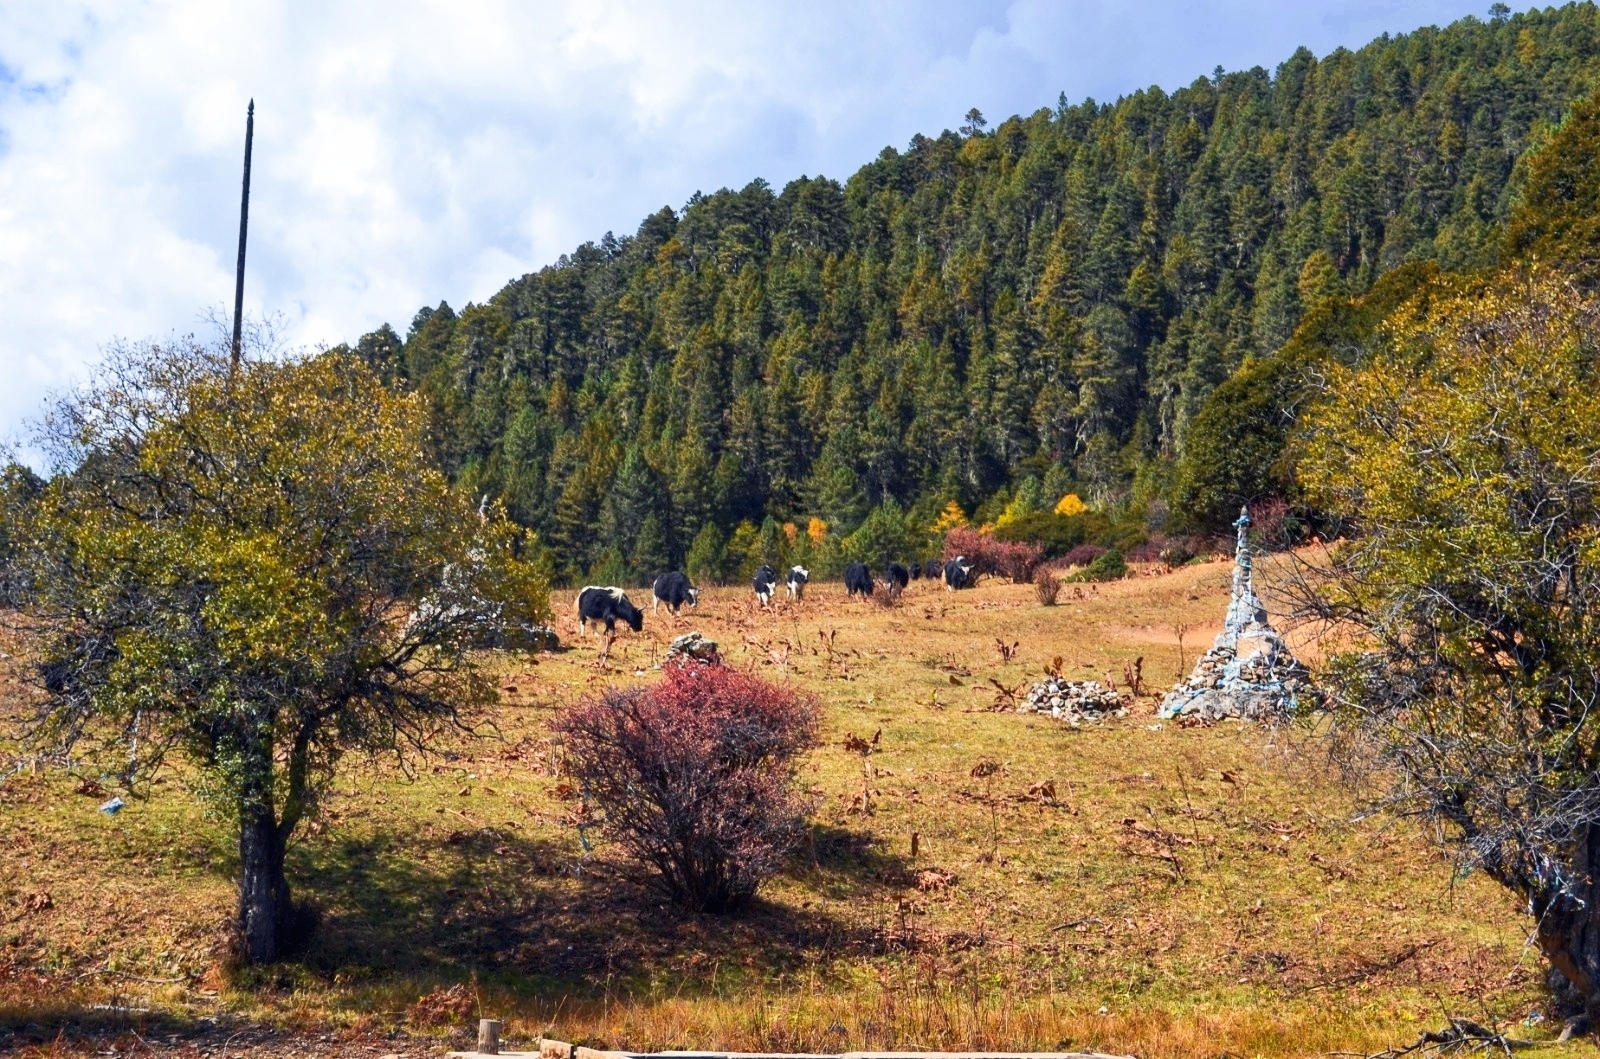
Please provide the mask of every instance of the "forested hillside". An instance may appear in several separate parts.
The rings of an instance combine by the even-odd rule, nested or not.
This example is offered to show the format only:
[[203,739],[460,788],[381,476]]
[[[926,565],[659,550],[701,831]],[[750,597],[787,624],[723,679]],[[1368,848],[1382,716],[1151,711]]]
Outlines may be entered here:
[[[387,326],[356,345],[394,383],[422,389],[435,412],[440,460],[465,488],[502,497],[513,516],[540,531],[568,576],[634,577],[681,562],[694,546],[704,566],[742,522],[747,545],[764,522],[767,547],[786,521],[836,539],[885,502],[912,527],[929,525],[949,500],[986,519],[1022,495],[1022,508],[1075,491],[1097,506],[1156,528],[1206,519],[1173,485],[1189,428],[1220,382],[1285,345],[1304,315],[1322,302],[1364,292],[1385,272],[1416,259],[1463,271],[1492,263],[1519,183],[1519,159],[1600,76],[1600,12],[1590,3],[1423,30],[1319,58],[1302,49],[1273,71],[1218,72],[1170,94],[1154,87],[1110,104],[1067,102],[989,127],[975,111],[961,129],[884,152],[845,181],[801,177],[777,192],[760,180],[648,216],[634,235],[584,244],[554,265],[511,282],[485,304],[421,310],[403,339]],[[1272,490],[1240,482],[1240,500]]]

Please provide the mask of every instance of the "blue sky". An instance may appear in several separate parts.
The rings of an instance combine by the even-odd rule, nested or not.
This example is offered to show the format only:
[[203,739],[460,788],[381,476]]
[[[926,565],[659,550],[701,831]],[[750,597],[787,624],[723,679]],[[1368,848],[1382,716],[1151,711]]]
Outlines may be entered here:
[[247,313],[281,312],[290,344],[313,346],[351,339],[387,320],[402,331],[422,303],[482,301],[506,282],[609,230],[631,233],[648,211],[760,176],[777,187],[800,174],[845,177],[883,148],[956,126],[970,106],[994,120],[1090,95],[1105,101],[1152,84],[1174,89],[1214,70],[1277,65],[1302,43],[1318,53],[1487,11],[1487,0],[1080,0],[624,4],[606,2],[372,3],[183,0],[161,3],[0,2],[0,437],[16,435],[49,391],[85,380],[108,341],[203,329],[202,313],[231,307],[245,101],[257,99],[257,126]]

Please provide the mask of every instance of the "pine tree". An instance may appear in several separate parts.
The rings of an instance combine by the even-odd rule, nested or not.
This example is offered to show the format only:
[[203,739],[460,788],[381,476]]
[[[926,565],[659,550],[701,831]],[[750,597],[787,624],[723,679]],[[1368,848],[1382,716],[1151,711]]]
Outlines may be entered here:
[[655,577],[673,567],[664,526],[664,521],[657,512],[651,511],[643,518],[628,562],[636,582],[641,585],[651,583]]
[[726,560],[723,537],[715,525],[708,522],[698,532],[688,550],[685,561],[685,568],[692,581],[702,584],[720,584],[725,582]]
[[636,444],[629,448],[614,479],[605,494],[597,526],[599,538],[617,546],[622,555],[630,556],[636,553],[640,529],[647,517],[657,515],[656,530],[659,539],[653,545],[658,554],[666,552],[666,542],[660,516],[656,514],[664,505],[663,491],[639,448]]
[[517,517],[548,532],[562,564],[595,562],[593,522],[606,502],[633,555],[642,513],[610,497],[626,448],[637,445],[671,500],[660,512],[670,555],[714,522],[725,535],[738,521],[819,513],[849,532],[886,496],[909,506],[983,502],[1052,467],[1098,500],[1153,495],[1218,386],[1253,360],[1273,357],[1322,304],[1363,297],[1388,272],[1422,259],[1469,270],[1524,251],[1582,268],[1591,254],[1593,104],[1562,116],[1595,82],[1586,65],[1600,42],[1590,8],[1574,5],[1388,38],[1320,59],[1302,48],[1275,70],[1219,74],[1169,92],[1151,88],[1107,105],[1086,101],[887,149],[843,183],[801,178],[776,193],[761,181],[704,194],[645,218],[635,234],[584,245],[458,315],[444,304],[417,312],[399,354],[382,328],[355,345],[392,385],[417,390],[430,416],[435,457],[459,487],[502,497]]

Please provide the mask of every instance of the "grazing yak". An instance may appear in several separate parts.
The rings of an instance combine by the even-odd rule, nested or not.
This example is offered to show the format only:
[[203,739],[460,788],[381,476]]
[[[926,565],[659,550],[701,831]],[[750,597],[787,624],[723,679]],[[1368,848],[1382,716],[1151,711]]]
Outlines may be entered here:
[[804,589],[809,579],[809,570],[797,565],[791,568],[786,576],[785,585],[790,599],[798,601],[803,598]]
[[611,586],[587,586],[577,595],[576,608],[580,633],[586,634],[590,622],[604,625],[605,639],[599,661],[602,667],[608,659],[610,648],[616,636],[615,624],[619,619],[635,632],[642,631],[643,612],[632,604],[622,588]]
[[844,571],[844,580],[847,591],[847,596],[852,597],[858,594],[869,597],[873,594],[874,584],[866,565],[858,562],[848,564]]
[[885,580],[888,590],[895,593],[903,591],[909,583],[910,575],[906,566],[897,562],[891,562],[886,565]]
[[602,624],[607,634],[614,634],[616,621],[622,620],[635,632],[641,631],[643,622],[643,611],[633,605],[622,588],[611,586],[585,586],[577,597],[576,608],[580,632],[587,633],[590,622]]
[[973,587],[976,582],[976,577],[974,573],[974,565],[962,556],[958,556],[944,564],[943,579],[946,590],[951,591]]
[[944,564],[940,559],[934,558],[926,561],[924,565],[924,576],[927,580],[934,581],[941,579],[943,572]]
[[755,573],[752,582],[753,590],[761,606],[765,607],[769,605],[776,591],[777,579],[775,572],[770,565],[762,564]]
[[655,579],[653,587],[652,613],[656,612],[657,607],[661,604],[666,604],[674,615],[678,614],[682,606],[686,603],[692,608],[697,608],[699,589],[692,585],[686,574],[678,571],[674,571],[661,574]]

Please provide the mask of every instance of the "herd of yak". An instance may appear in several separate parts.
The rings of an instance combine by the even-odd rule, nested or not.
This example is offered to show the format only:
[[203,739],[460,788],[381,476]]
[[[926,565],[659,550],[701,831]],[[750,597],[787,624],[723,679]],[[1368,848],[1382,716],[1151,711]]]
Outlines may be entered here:
[[[579,633],[587,633],[591,624],[603,625],[606,635],[601,657],[602,663],[608,656],[619,620],[635,632],[642,631],[644,612],[630,601],[624,589],[614,586],[587,586],[580,591],[575,604]],[[946,561],[930,559],[925,564],[886,562],[881,583],[885,593],[898,594],[914,579],[942,580],[947,592],[971,587],[976,581],[975,565],[962,556]],[[674,571],[660,574],[653,582],[652,614],[664,603],[675,616],[685,604],[692,608],[698,605],[699,590],[682,571]],[[848,597],[871,597],[879,587],[865,563],[853,562],[844,569],[844,582]],[[761,607],[769,607],[777,593],[778,575],[770,565],[762,564],[752,578],[752,589]],[[801,566],[792,566],[783,579],[790,600],[802,600],[810,572]]]

